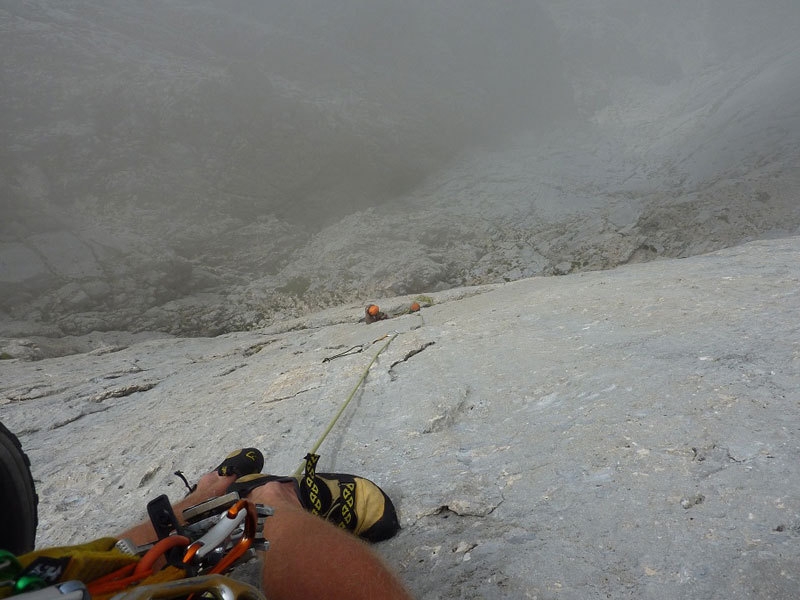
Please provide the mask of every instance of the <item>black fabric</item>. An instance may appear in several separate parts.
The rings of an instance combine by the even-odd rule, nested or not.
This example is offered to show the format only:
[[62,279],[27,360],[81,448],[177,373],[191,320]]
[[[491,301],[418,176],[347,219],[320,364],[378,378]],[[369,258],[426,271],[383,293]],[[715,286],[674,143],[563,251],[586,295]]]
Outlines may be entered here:
[[176,531],[180,529],[180,525],[175,515],[168,497],[163,494],[147,503],[147,511],[158,540],[168,537],[172,531]]
[[287,482],[288,481],[295,482],[296,480],[291,477],[262,474],[259,473],[247,475],[238,479],[227,488],[226,493],[237,492],[241,499],[245,497],[254,489],[273,481]]
[[61,581],[70,561],[70,557],[60,557],[60,558],[44,556],[39,556],[24,569],[20,576],[33,576],[41,578],[47,585],[52,585]]

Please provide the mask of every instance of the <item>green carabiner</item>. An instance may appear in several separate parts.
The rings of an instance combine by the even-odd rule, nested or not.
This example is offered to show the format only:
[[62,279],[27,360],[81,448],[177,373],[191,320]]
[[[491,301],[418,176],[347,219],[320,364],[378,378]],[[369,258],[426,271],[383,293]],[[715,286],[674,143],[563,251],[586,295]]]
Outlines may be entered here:
[[47,587],[47,583],[40,577],[33,575],[24,575],[22,566],[14,554],[4,550],[0,550],[0,587],[11,587],[14,594],[32,591]]
[[11,585],[23,570],[21,565],[14,554],[5,550],[0,550],[0,586]]
[[48,584],[40,577],[33,575],[21,575],[16,581],[14,585],[14,592],[15,594],[33,591],[47,587]]

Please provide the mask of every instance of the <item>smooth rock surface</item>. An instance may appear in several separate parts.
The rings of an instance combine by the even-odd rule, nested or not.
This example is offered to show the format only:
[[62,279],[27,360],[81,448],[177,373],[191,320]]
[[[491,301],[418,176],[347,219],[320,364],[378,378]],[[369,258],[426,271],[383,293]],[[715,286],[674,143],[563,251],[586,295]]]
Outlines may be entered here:
[[[384,486],[399,507],[403,529],[395,539],[375,546],[419,598],[620,598],[795,599],[800,551],[800,237],[755,242],[706,255],[623,266],[616,269],[435,293],[421,312],[365,325],[362,305],[345,305],[261,330],[209,338],[130,340],[85,353],[35,361],[0,361],[0,419],[18,434],[31,459],[41,501],[38,545],[72,543],[115,532],[145,515],[145,502],[164,492],[178,500],[185,491],[173,471],[181,469],[196,479],[234,448],[251,444],[264,450],[268,472],[291,473],[323,430],[388,335],[396,336],[372,368],[365,384],[320,450],[324,469],[364,474]],[[385,311],[400,312],[412,297],[379,301]],[[364,351],[325,362],[327,358],[360,344]]]

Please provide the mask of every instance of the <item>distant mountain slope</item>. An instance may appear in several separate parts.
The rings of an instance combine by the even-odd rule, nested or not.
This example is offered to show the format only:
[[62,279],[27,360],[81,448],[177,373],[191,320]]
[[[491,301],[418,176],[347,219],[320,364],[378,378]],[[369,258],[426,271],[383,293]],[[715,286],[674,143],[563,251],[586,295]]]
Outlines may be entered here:
[[496,7],[476,0],[402,3],[370,1],[238,2],[234,10],[216,3],[12,0],[0,8],[0,210],[0,335],[84,334],[94,330],[154,330],[187,334],[210,334],[246,328],[349,300],[609,267],[624,263],[700,253],[759,237],[792,234],[800,224],[796,192],[800,159],[800,8],[789,0],[678,2],[667,7],[651,0],[508,2]]

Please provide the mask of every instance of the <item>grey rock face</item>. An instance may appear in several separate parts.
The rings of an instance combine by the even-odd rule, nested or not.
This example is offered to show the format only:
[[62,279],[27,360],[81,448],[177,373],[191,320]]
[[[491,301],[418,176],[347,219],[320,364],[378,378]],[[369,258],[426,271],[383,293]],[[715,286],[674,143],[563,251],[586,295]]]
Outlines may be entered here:
[[[72,543],[117,531],[143,516],[146,502],[164,491],[177,500],[184,492],[173,471],[179,468],[196,479],[232,449],[250,444],[263,449],[269,473],[291,473],[355,384],[387,334],[395,336],[370,371],[365,384],[320,450],[325,470],[362,473],[384,486],[399,507],[403,528],[397,537],[376,547],[419,598],[717,598],[788,599],[797,596],[793,574],[800,568],[799,429],[800,385],[800,237],[755,242],[703,256],[628,265],[616,269],[432,293],[420,312],[365,325],[362,305],[345,305],[262,329],[207,338],[123,339],[97,341],[94,351],[38,361],[0,360],[0,419],[18,434],[32,461],[41,502],[40,545]],[[377,300],[384,311],[400,314],[410,297]],[[361,351],[325,361],[355,346]]]

